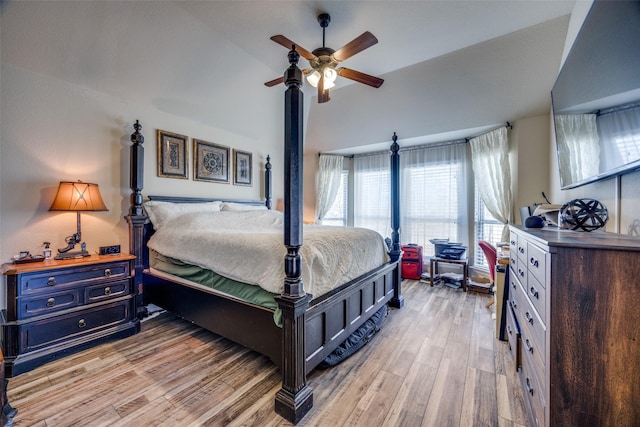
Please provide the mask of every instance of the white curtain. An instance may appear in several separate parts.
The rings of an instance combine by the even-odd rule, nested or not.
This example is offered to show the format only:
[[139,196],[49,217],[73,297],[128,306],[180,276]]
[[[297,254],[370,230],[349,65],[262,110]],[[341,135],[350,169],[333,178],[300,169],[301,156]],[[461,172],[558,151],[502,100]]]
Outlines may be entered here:
[[331,207],[334,202],[340,186],[343,163],[343,156],[321,154],[319,161],[319,169],[316,182],[317,206],[316,223],[320,223]]
[[452,242],[469,245],[468,189],[472,188],[468,182],[468,164],[466,143],[453,143],[403,150],[400,155],[401,187],[400,191],[401,209],[400,227],[401,231],[401,244],[416,243],[424,247],[425,255],[433,255],[434,246],[430,243],[430,239],[439,238],[447,238]]
[[597,175],[600,168],[600,145],[595,114],[577,114],[575,115],[556,115],[555,119],[557,135],[558,157],[562,186],[577,183]]
[[368,228],[376,231],[384,237],[391,237],[390,202],[390,157],[389,153],[374,154],[354,157],[354,226]]
[[472,156],[473,169],[480,196],[485,205],[494,218],[505,224],[502,234],[502,241],[508,241],[508,225],[511,219],[512,196],[511,191],[511,178],[508,154],[509,149],[508,144],[507,127],[502,127],[493,131],[470,140],[470,145]]

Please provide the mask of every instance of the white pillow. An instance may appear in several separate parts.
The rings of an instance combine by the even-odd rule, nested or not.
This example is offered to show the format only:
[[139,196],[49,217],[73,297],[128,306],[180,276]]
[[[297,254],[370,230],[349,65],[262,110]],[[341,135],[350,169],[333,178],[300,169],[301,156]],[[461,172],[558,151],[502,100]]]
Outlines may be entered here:
[[220,212],[222,202],[218,201],[198,203],[177,203],[158,201],[146,201],[143,204],[145,210],[149,216],[155,230],[157,230],[165,224],[170,219],[186,213],[203,212]]
[[223,202],[221,208],[222,211],[244,211],[263,210],[267,210],[267,207],[264,205],[256,205],[239,203],[227,202]]

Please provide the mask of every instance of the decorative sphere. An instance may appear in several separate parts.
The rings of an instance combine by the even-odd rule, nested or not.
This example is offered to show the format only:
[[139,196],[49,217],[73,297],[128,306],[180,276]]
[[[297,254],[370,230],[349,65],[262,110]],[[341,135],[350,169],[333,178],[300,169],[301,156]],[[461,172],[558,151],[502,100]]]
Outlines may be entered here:
[[561,208],[560,213],[561,219],[569,228],[573,230],[592,231],[604,227],[608,219],[608,210],[602,203],[597,200],[584,198],[586,199],[575,199],[564,204]]

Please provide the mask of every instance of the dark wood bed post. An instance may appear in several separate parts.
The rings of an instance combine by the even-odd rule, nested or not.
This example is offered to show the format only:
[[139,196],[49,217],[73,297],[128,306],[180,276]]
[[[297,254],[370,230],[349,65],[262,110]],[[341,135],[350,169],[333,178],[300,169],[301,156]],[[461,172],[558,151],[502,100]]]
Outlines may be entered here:
[[[399,147],[395,131],[392,138],[393,142],[390,148],[391,156],[390,177],[391,175],[391,216],[392,238],[392,247],[389,253],[391,261],[399,261],[401,254],[401,249],[399,241],[400,215],[400,182]],[[398,262],[398,266],[394,272],[393,279],[394,296],[389,302],[390,305],[397,308],[401,308],[404,304],[404,298],[401,292],[401,263]]]
[[285,100],[284,205],[284,244],[287,249],[284,262],[285,279],[283,293],[276,298],[282,313],[283,352],[282,359],[282,388],[277,392],[275,400],[275,411],[289,421],[295,424],[310,410],[313,404],[313,391],[307,384],[305,358],[305,312],[309,304],[309,295],[305,294],[302,278],[301,256],[299,252],[303,242],[302,228],[303,192],[303,94],[300,88],[302,84],[302,72],[297,66],[299,56],[294,45],[288,55],[290,65],[284,75],[286,89]]
[[270,162],[270,157],[271,156],[267,155],[264,174],[265,178],[264,186],[265,194],[265,204],[268,210],[272,210],[272,166]]
[[144,164],[144,147],[143,149],[144,137],[140,131],[142,127],[137,119],[133,127],[135,130],[131,137],[132,145],[130,151],[130,187],[132,191],[131,198],[131,205],[129,214],[126,218],[129,224],[129,230],[130,254],[135,255],[133,277],[134,275],[134,289],[136,293],[136,309],[138,317],[141,318],[146,315],[143,303],[142,275],[144,264],[143,246],[144,242],[143,234],[145,225],[148,221],[148,217],[144,212],[142,205],[143,199],[142,195]]

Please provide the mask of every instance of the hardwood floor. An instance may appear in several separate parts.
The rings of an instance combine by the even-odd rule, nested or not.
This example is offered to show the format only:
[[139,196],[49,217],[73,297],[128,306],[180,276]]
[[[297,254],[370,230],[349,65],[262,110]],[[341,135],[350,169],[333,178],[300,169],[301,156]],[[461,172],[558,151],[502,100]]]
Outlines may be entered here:
[[[167,313],[144,322],[141,334],[63,358],[11,379],[8,388],[9,401],[19,411],[15,419],[15,426],[143,426],[158,425],[177,426],[228,425],[284,426],[289,424],[273,412],[274,396],[280,386],[279,370],[266,358]],[[522,394],[506,344],[494,338],[491,310],[484,307],[489,296],[459,291],[443,286],[432,287],[416,281],[403,281],[405,308],[391,311],[380,332],[369,345],[341,364],[331,369],[311,372],[309,384],[314,391],[314,408],[299,424],[303,426],[525,426]]]

